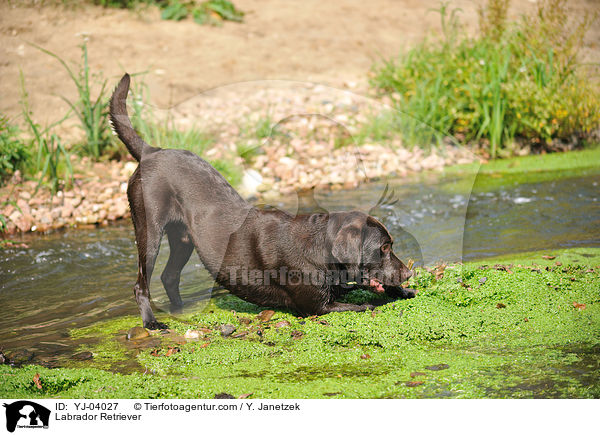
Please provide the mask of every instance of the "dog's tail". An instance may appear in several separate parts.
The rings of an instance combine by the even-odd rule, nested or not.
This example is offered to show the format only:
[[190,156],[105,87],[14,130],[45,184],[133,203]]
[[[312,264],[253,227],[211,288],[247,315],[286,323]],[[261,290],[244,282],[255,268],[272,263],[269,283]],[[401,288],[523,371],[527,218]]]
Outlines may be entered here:
[[130,84],[130,76],[126,73],[121,79],[116,88],[110,100],[110,120],[113,128],[120,139],[126,146],[131,155],[138,161],[141,159],[144,148],[152,148],[135,132],[128,115],[126,105],[126,100]]

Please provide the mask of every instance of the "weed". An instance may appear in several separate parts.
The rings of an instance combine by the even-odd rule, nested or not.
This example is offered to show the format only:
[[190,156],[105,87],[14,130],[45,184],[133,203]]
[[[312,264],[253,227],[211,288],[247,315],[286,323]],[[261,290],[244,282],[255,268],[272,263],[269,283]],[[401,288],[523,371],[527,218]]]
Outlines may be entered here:
[[539,2],[537,13],[508,24],[505,13],[508,0],[488,0],[487,6],[480,10],[480,27],[482,34],[477,37],[457,36],[459,25],[456,9],[450,12],[445,2],[439,10],[443,24],[444,40],[437,42],[424,42],[397,59],[386,60],[375,66],[372,83],[379,91],[391,94],[396,108],[403,113],[394,127],[408,143],[423,145],[433,142],[440,143],[445,137],[454,136],[461,142],[473,142],[484,146],[491,157],[503,155],[518,147],[562,148],[563,141],[571,145],[584,143],[600,125],[600,88],[597,77],[589,76],[577,59],[583,44],[583,38],[593,19],[589,14],[579,21],[569,19],[565,0],[546,0]]
[[105,95],[107,80],[95,79],[101,83],[100,91],[95,101],[91,97],[91,76],[88,61],[88,54],[86,41],[81,45],[82,53],[82,61],[76,74],[61,57],[54,53],[39,46],[32,44],[36,48],[45,53],[58,60],[65,69],[76,86],[78,93],[78,101],[72,102],[63,97],[63,99],[80,120],[80,126],[83,130],[86,136],[86,140],[81,149],[83,153],[97,159],[101,157],[111,141],[110,129],[108,121],[108,100]]
[[143,83],[135,87],[133,101],[132,124],[142,138],[151,145],[163,148],[180,149],[185,149],[205,158],[211,164],[235,187],[241,180],[241,169],[232,162],[222,159],[215,159],[207,158],[206,153],[214,143],[214,139],[208,134],[195,126],[185,129],[176,126],[172,116],[167,116],[160,120],[146,102],[150,100],[147,86]]
[[[16,126],[9,124],[7,116],[0,115],[0,185],[18,169],[23,168],[31,158],[31,154],[22,140],[18,136],[18,129]],[[0,231],[3,229],[0,224]]]
[[[20,77],[22,92],[22,97],[21,102],[23,115],[32,137],[31,142],[31,148],[36,149],[36,156],[34,162],[35,172],[40,174],[36,191],[47,177],[52,194],[56,192],[68,182],[72,180],[73,172],[70,161],[70,155],[61,142],[56,134],[51,133],[51,129],[65,120],[69,115],[69,113],[61,119],[43,129],[33,120],[31,111],[28,102],[28,95],[25,88],[24,76],[21,71]],[[65,171],[68,177],[62,176]]]

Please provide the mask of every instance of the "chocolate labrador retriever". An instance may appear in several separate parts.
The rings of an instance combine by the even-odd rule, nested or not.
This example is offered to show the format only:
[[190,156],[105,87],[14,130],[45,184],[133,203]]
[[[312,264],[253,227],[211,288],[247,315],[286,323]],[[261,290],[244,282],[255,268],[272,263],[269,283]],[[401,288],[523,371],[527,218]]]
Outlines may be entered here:
[[323,314],[335,311],[363,311],[374,306],[336,302],[336,298],[356,286],[394,297],[412,298],[415,292],[400,285],[413,274],[392,252],[393,240],[386,228],[374,218],[358,211],[293,216],[280,210],[260,210],[247,203],[211,165],[190,151],[152,147],[143,141],[134,130],[127,113],[126,100],[130,83],[130,75],[124,74],[110,100],[110,119],[116,133],[139,164],[129,181],[127,191],[133,220],[138,251],[138,275],[134,293],[145,327],[151,329],[164,329],[166,325],[157,321],[151,309],[149,286],[162,235],[166,232],[170,248],[170,256],[161,277],[173,310],[183,305],[179,292],[180,272],[195,249],[206,268],[218,283],[240,298],[258,305],[290,309],[302,315]]

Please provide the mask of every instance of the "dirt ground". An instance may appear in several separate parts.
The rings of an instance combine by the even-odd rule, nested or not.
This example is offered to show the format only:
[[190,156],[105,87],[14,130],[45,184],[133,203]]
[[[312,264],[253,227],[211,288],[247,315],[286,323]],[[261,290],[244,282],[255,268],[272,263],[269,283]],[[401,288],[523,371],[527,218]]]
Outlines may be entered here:
[[[4,1],[0,2],[0,112],[20,123],[20,100],[19,71],[23,71],[31,105],[37,121],[43,124],[60,118],[67,107],[61,96],[71,99],[76,97],[75,87],[58,61],[27,44],[34,43],[56,53],[74,67],[80,59],[82,38],[87,37],[91,70],[108,78],[111,87],[125,70],[131,73],[146,71],[145,81],[149,86],[153,104],[165,108],[181,102],[209,89],[237,82],[271,79],[308,81],[365,92],[368,70],[377,58],[395,55],[423,38],[430,29],[439,30],[439,15],[430,10],[439,7],[439,0],[378,0],[366,2],[360,0],[330,1],[235,0],[236,7],[246,12],[244,23],[226,23],[221,27],[200,26],[191,20],[180,22],[162,21],[156,8],[137,11],[107,9],[73,1],[68,2]],[[451,5],[462,8],[461,19],[468,31],[477,31],[477,0],[455,0]],[[600,58],[599,52],[600,28],[593,28],[588,35],[586,57],[597,62]],[[599,0],[569,0],[576,16],[586,10],[600,10]],[[535,0],[514,0],[510,15],[514,17],[535,7]]]

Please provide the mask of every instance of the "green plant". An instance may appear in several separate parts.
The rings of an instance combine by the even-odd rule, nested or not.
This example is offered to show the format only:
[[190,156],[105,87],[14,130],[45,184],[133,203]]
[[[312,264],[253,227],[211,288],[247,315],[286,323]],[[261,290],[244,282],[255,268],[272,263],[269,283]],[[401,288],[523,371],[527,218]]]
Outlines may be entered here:
[[589,15],[578,21],[568,19],[566,2],[561,0],[539,1],[537,14],[513,23],[506,22],[506,0],[490,0],[480,13],[481,36],[454,38],[458,24],[456,14],[450,13],[444,3],[440,9],[445,36],[442,41],[425,41],[396,59],[386,60],[375,66],[371,84],[381,92],[391,94],[396,109],[402,113],[395,125],[395,130],[400,132],[406,142],[426,145],[432,142],[439,143],[447,137],[455,136],[458,140],[482,145],[491,157],[505,154],[518,147],[541,146],[551,149],[563,142],[584,143],[600,125],[600,88],[597,76],[590,75],[578,59],[584,36],[592,21]]
[[134,87],[132,106],[133,110],[131,117],[132,124],[140,136],[149,144],[163,148],[180,149],[185,149],[205,158],[210,163],[234,186],[240,183],[242,170],[231,161],[223,159],[212,159],[204,156],[214,143],[214,138],[194,125],[186,129],[177,126],[172,116],[168,115],[160,119],[146,101],[150,100],[147,86],[143,82]]
[[81,149],[83,154],[91,156],[96,159],[100,158],[111,142],[111,138],[110,129],[108,121],[108,100],[105,95],[107,80],[96,78],[100,85],[100,90],[96,99],[92,99],[91,86],[91,77],[88,61],[88,54],[86,41],[81,45],[82,53],[82,61],[76,74],[61,57],[54,53],[39,46],[32,44],[36,48],[45,53],[58,60],[65,69],[76,86],[78,93],[78,98],[74,103],[63,97],[62,98],[79,119],[80,125],[84,132],[87,140],[82,144]]
[[242,22],[244,14],[245,13],[235,8],[234,4],[227,0],[209,0],[202,3],[196,8],[193,11],[194,20],[200,24],[219,24],[223,20],[238,22]]
[[31,154],[22,140],[18,136],[18,129],[16,126],[9,124],[7,116],[0,115],[0,185],[18,169],[23,168],[31,158]]
[[162,9],[161,16],[162,19],[179,21],[186,18],[191,14],[195,22],[202,24],[219,25],[225,20],[239,22],[243,20],[244,13],[236,8],[233,3],[228,0],[211,0],[205,1],[199,4],[193,1],[189,1],[169,0],[161,5]]
[[70,161],[70,155],[56,134],[51,133],[51,129],[63,122],[70,115],[68,114],[58,121],[42,129],[32,118],[32,114],[28,102],[28,95],[25,88],[24,76],[21,71],[20,77],[22,92],[22,97],[21,102],[23,115],[31,135],[31,147],[36,150],[36,154],[33,167],[35,172],[39,174],[38,185],[35,192],[46,178],[49,183],[52,194],[56,192],[67,183],[72,180],[73,172]]

